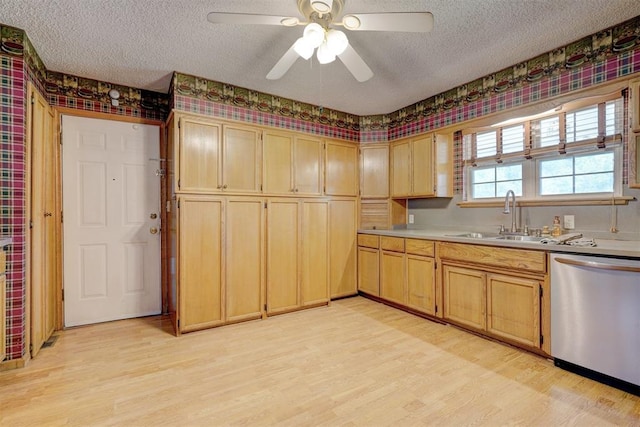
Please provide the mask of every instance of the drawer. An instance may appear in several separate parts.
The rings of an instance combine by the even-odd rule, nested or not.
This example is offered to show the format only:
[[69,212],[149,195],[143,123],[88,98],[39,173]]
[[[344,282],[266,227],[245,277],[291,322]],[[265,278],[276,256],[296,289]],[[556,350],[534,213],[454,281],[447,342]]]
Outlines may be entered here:
[[406,253],[410,254],[434,257],[434,242],[432,241],[417,239],[406,239],[405,243],[406,247]]
[[358,246],[368,247],[378,249],[379,247],[379,236],[375,235],[362,234],[358,234]]
[[547,273],[546,258],[546,253],[543,251],[537,251],[477,245],[440,242],[438,245],[438,256],[442,259],[446,259],[507,269],[543,273]]
[[4,251],[0,251],[0,274],[2,274],[6,272],[6,252]]
[[381,236],[380,247],[384,250],[396,252],[405,252],[404,238],[393,237],[385,236]]

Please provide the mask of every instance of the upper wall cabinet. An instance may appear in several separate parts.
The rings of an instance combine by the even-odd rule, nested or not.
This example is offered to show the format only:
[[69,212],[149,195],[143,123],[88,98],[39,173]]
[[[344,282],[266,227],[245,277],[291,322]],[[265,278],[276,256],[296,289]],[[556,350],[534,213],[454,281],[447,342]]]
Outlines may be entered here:
[[322,174],[323,168],[322,157],[322,140],[287,132],[267,130],[264,134],[263,155],[264,172],[263,179],[264,184],[263,191],[268,194],[293,195],[322,195]]
[[358,196],[358,147],[356,144],[332,140],[325,140],[325,194],[335,196]]
[[178,140],[177,149],[178,169],[176,186],[179,192],[196,193],[227,192],[240,193],[261,193],[262,182],[261,159],[262,152],[261,141],[261,132],[255,128],[215,123],[205,119],[186,117],[179,117],[178,122]]
[[450,135],[431,134],[400,140],[391,145],[391,198],[442,197],[450,197],[452,193],[452,139]]
[[386,144],[372,144],[366,145],[360,147],[360,196],[363,198],[389,198],[389,146]]

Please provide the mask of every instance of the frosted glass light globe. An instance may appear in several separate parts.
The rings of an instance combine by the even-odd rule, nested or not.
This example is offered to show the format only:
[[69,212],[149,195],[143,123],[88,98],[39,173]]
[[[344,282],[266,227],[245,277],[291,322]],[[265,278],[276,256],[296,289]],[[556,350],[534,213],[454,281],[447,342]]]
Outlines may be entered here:
[[347,37],[343,31],[332,29],[327,32],[326,38],[326,42],[327,46],[331,52],[335,55],[339,55],[344,52],[348,45],[348,41]]
[[319,47],[323,43],[325,36],[325,30],[319,24],[315,23],[310,23],[304,28],[303,36],[313,48]]

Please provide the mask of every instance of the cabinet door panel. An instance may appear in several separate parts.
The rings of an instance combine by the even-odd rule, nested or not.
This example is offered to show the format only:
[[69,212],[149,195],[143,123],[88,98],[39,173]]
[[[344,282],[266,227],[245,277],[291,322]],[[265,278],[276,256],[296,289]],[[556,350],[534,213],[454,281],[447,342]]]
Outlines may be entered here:
[[331,298],[353,295],[357,293],[357,267],[356,260],[357,204],[355,200],[333,200],[329,202],[329,231],[330,259],[329,266],[330,294]]
[[221,126],[213,124],[182,118],[180,122],[179,165],[179,191],[208,192],[221,190],[220,173],[220,154]]
[[264,134],[263,152],[264,168],[263,189],[265,193],[276,194],[293,194],[294,187],[292,171],[293,165],[293,135],[284,133],[266,132]]
[[486,330],[485,301],[485,274],[478,271],[444,265],[443,270],[444,304],[444,318],[481,330]]
[[412,155],[411,159],[412,165],[412,187],[411,194],[415,196],[427,196],[434,195],[433,170],[433,158],[432,137],[431,135],[418,139],[412,141]]
[[380,297],[390,301],[405,305],[406,304],[405,291],[405,258],[403,253],[381,251],[380,286]]
[[411,191],[411,181],[410,183],[411,171],[410,166],[411,150],[410,144],[408,141],[403,143],[393,145],[391,157],[392,159],[392,172],[391,189],[392,197],[402,197],[410,195]]
[[407,255],[407,305],[410,307],[430,315],[435,315],[435,290],[434,260],[431,258],[409,255]]
[[231,191],[257,193],[261,191],[262,178],[261,169],[261,153],[260,132],[255,129],[224,125],[223,130],[223,177],[222,182],[224,190],[228,192]]
[[327,302],[329,299],[328,276],[328,223],[329,209],[328,202],[324,201],[313,202],[308,201],[302,203],[302,256],[301,287],[302,305],[312,305]]
[[267,307],[269,313],[289,310],[299,306],[298,260],[299,234],[299,201],[271,201],[268,206],[267,215]]
[[511,277],[501,275],[487,274],[487,330],[492,333],[521,343],[529,346],[540,347],[540,285],[537,280]]
[[358,153],[356,145],[326,141],[326,148],[325,177],[325,192],[328,195],[341,196],[357,196],[358,192]]
[[210,327],[223,322],[224,318],[222,307],[223,302],[222,291],[222,223],[223,205],[222,200],[213,200],[201,198],[181,198],[179,216],[179,280],[180,328],[182,332]]
[[384,198],[389,197],[389,146],[361,147],[361,180],[360,195],[364,198]]
[[380,278],[379,257],[379,253],[378,249],[373,249],[365,247],[358,247],[358,289],[361,291],[371,295],[378,296],[380,295]]
[[228,322],[251,318],[261,317],[264,301],[263,253],[264,231],[263,220],[264,214],[263,199],[232,199],[227,202],[225,235],[226,249],[225,265],[226,269],[225,283],[226,293],[226,314]]
[[296,137],[294,148],[294,157],[295,161],[294,168],[295,172],[294,185],[294,190],[297,194],[312,195],[320,195],[322,188],[322,144],[321,140],[301,137]]

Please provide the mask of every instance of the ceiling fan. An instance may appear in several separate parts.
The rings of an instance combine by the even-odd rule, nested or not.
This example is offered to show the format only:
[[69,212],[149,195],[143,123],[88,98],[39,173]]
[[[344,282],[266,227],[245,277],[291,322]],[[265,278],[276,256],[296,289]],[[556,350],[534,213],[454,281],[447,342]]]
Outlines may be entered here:
[[315,50],[318,62],[322,64],[333,62],[337,56],[359,83],[366,81],[373,77],[373,72],[349,43],[346,34],[333,27],[342,27],[350,31],[385,31],[408,32],[429,32],[433,27],[433,15],[428,12],[362,13],[344,15],[340,21],[335,20],[340,15],[346,0],[297,0],[298,8],[305,20],[301,20],[296,17],[255,14],[212,12],[207,15],[207,20],[214,24],[278,25],[288,27],[305,26],[302,36],[284,54],[267,75],[267,79],[275,80],[281,78],[300,57],[306,60],[312,57]]

